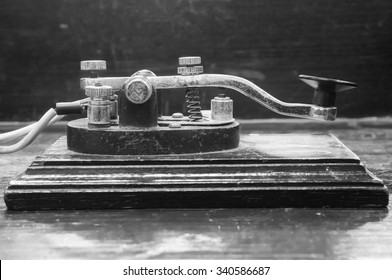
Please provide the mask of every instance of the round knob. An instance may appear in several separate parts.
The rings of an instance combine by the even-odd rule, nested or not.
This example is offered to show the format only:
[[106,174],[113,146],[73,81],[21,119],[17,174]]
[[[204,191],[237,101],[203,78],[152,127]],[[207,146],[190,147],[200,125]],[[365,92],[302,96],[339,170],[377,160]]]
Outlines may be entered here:
[[228,97],[220,95],[220,97],[218,94],[218,96],[211,100],[211,119],[217,121],[232,121],[233,119],[233,100],[232,100]]
[[355,88],[357,87],[357,84],[352,82],[335,79],[326,78],[314,76],[303,75],[299,75],[299,79],[301,80],[310,86],[315,89],[313,101],[313,104],[324,107],[331,107],[335,106],[336,94],[338,92],[340,92]]
[[138,104],[142,104],[144,103],[151,97],[153,89],[151,84],[146,78],[142,77],[135,77],[130,80],[126,85],[125,89],[125,94],[128,100],[133,103]]
[[86,71],[93,71],[106,70],[106,61],[104,60],[86,60],[80,62],[80,66],[81,70]]
[[86,96],[88,96],[92,99],[108,99],[112,94],[112,87],[110,86],[105,86],[98,84],[97,84],[93,86],[86,86],[85,91]]
[[202,74],[203,72],[203,66],[197,64],[201,64],[201,57],[197,56],[190,56],[188,57],[180,57],[179,59],[179,63],[180,67],[177,68],[178,72],[178,74],[186,76],[189,75],[193,75]]

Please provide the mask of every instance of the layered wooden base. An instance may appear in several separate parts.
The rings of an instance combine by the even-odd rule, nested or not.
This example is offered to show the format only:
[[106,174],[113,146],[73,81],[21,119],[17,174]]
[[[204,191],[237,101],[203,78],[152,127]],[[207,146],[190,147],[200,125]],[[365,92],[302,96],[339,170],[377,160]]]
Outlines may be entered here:
[[76,153],[67,149],[66,138],[62,137],[33,162],[29,168],[15,180],[13,180],[5,191],[5,201],[9,209],[16,210],[64,209],[140,208],[228,208],[245,207],[250,208],[279,207],[306,207],[373,208],[386,207],[388,203],[388,191],[381,181],[373,176],[360,162],[359,158],[332,135],[287,134],[277,134],[255,135],[241,135],[240,146],[236,149],[218,152],[175,155],[95,155]]

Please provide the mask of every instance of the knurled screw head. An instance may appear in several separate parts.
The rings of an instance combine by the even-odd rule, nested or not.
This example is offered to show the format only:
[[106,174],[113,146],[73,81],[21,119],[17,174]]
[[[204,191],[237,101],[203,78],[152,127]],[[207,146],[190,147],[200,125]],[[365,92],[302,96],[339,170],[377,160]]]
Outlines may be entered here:
[[84,71],[93,71],[106,70],[106,61],[104,60],[86,60],[80,62],[80,69]]
[[178,74],[185,76],[192,75],[202,74],[203,72],[203,66],[192,66],[188,67],[184,66],[186,67],[179,67],[177,68],[178,72]]
[[188,66],[201,64],[201,57],[197,56],[190,56],[188,57],[180,57],[179,60],[179,65],[182,66]]
[[179,63],[180,67],[177,68],[179,74],[184,76],[202,74],[203,72],[203,66],[197,64],[201,64],[201,57],[197,56],[190,56],[188,57],[180,57],[179,59]]
[[111,95],[112,97],[112,87],[110,86],[106,86],[98,84],[97,84],[93,86],[86,86],[85,91],[86,96],[88,96],[93,99],[108,99]]

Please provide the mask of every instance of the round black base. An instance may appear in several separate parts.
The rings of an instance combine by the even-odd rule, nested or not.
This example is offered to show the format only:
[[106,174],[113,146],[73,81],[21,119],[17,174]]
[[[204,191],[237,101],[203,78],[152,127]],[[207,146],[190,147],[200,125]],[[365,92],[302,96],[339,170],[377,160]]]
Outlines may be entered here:
[[78,119],[68,123],[67,132],[67,139],[68,149],[79,153],[117,155],[139,155],[172,154],[199,153],[227,150],[237,148],[239,144],[239,124],[235,122],[226,125],[212,126],[183,126],[180,128],[170,128],[167,126],[162,126],[144,129],[113,126],[109,128],[96,129],[88,128],[87,123],[87,119]]

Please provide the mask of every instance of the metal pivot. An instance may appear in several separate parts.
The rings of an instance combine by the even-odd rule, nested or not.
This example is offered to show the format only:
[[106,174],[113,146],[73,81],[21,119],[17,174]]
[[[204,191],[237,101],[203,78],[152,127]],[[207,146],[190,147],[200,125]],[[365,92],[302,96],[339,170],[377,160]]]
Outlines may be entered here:
[[[186,87],[185,91],[186,95],[186,100],[188,112],[188,116],[190,121],[198,121],[202,119],[200,100],[199,92],[196,88],[192,87]],[[201,74],[203,73],[203,66],[196,66],[201,63],[201,57],[180,57],[179,60],[178,74],[185,76]]]
[[299,79],[301,80],[310,86],[315,89],[313,101],[313,104],[323,107],[330,107],[335,106],[336,96],[337,92],[340,92],[355,88],[357,87],[357,84],[352,82],[334,79],[305,75],[299,75]]
[[158,100],[156,91],[152,86],[150,81],[143,74],[137,75],[133,75],[124,83],[123,94],[120,95],[119,102],[119,123],[120,127],[126,127],[149,128],[158,126]]

